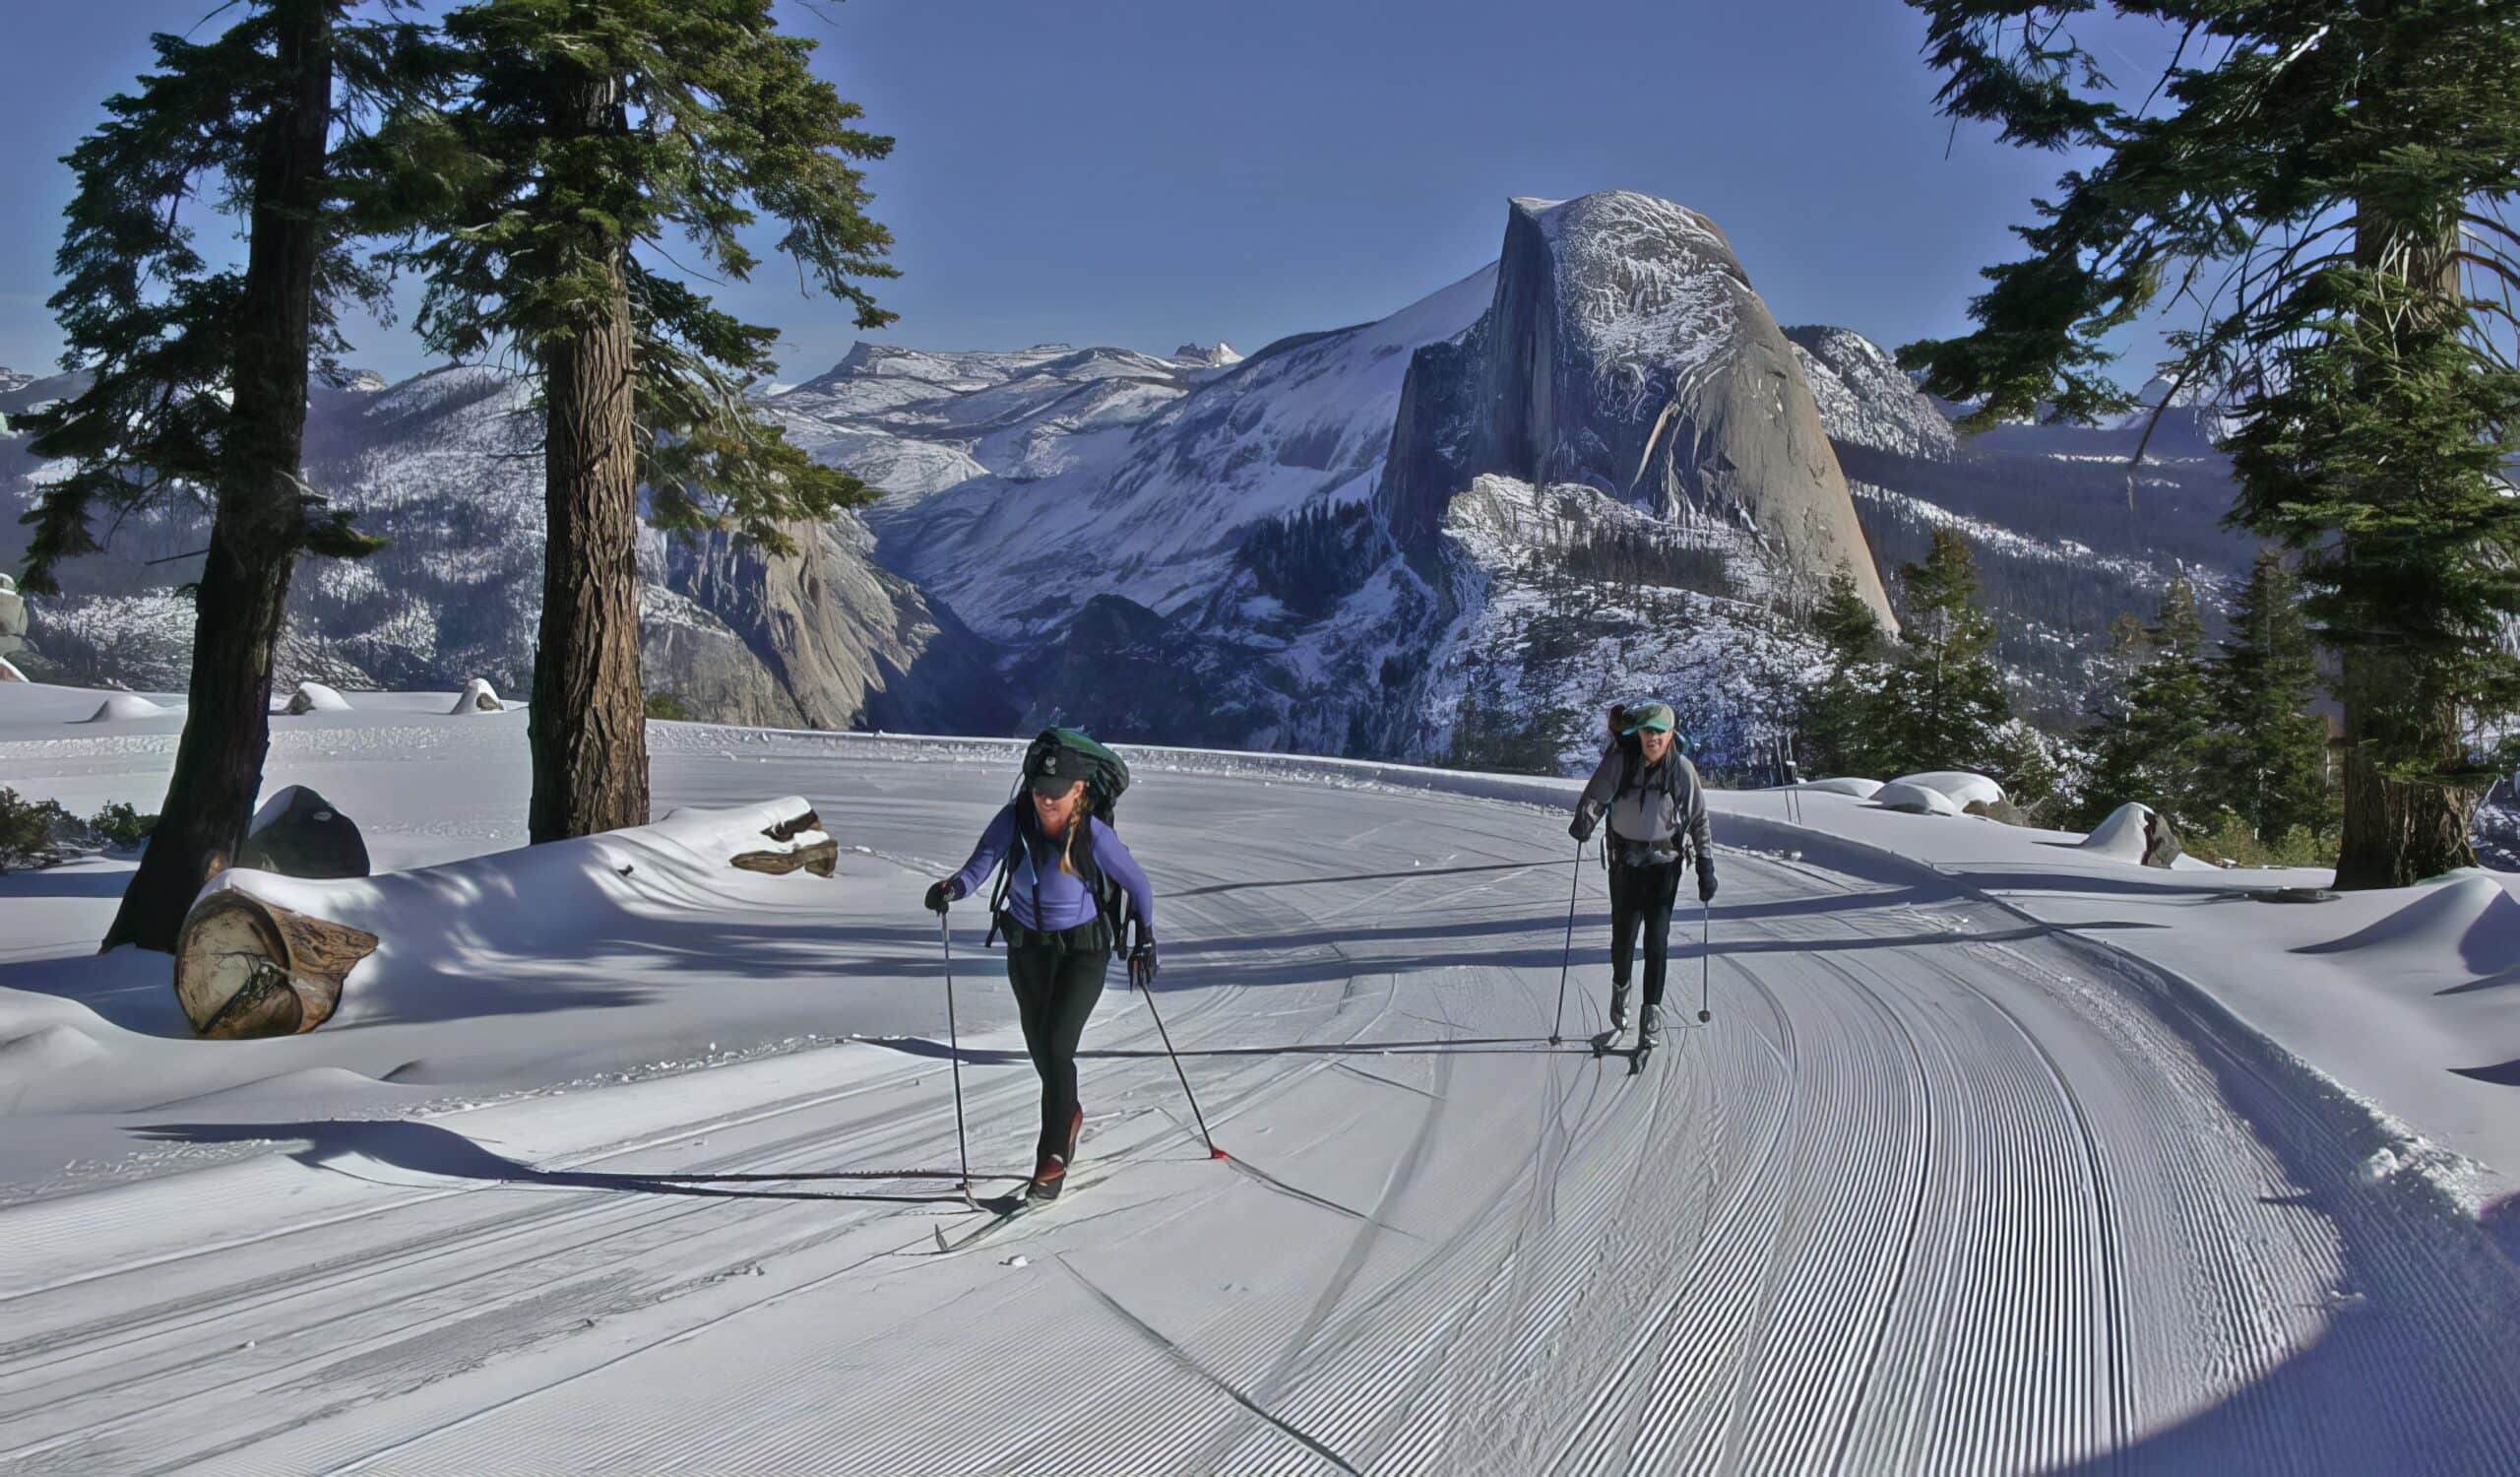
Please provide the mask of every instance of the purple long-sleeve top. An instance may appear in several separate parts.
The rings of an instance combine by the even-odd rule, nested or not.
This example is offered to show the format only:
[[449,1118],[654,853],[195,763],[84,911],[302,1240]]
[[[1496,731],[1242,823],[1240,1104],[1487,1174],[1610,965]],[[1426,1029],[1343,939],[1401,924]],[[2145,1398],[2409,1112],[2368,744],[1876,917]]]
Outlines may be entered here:
[[[1011,848],[1015,851],[1007,896],[1008,909],[1017,924],[1034,931],[1058,931],[1088,923],[1097,916],[1096,902],[1082,878],[1060,869],[1058,847],[1029,826],[1018,826],[1016,805],[1010,803],[991,820],[967,864],[950,879],[956,897],[970,897],[980,887]],[[1089,837],[1094,865],[1125,890],[1143,941],[1154,939],[1153,890],[1146,874],[1112,828],[1099,818],[1091,818]]]

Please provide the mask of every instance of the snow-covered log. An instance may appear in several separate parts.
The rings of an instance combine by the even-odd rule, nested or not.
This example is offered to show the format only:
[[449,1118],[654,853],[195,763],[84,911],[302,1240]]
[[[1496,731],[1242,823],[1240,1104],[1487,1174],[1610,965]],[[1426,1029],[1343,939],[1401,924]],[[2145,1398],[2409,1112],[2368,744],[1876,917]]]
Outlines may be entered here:
[[181,1007],[197,1035],[217,1040],[299,1034],[323,1024],[338,1007],[347,974],[379,945],[374,934],[270,903],[234,886],[206,892],[188,915],[177,943],[173,985]]
[[838,849],[837,841],[824,832],[818,814],[809,808],[763,829],[762,834],[771,841],[784,844],[781,849],[743,852],[731,858],[731,865],[737,868],[769,874],[786,874],[802,868],[824,878],[836,875]]

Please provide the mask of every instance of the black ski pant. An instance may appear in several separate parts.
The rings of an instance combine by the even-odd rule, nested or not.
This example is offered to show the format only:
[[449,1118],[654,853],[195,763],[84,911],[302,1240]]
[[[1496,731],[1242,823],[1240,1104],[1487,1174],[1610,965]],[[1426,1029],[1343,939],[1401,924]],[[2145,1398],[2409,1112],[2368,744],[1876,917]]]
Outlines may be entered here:
[[1642,929],[1645,953],[1643,1001],[1658,1008],[1663,1000],[1667,971],[1670,931],[1682,864],[1677,861],[1660,865],[1634,867],[1612,860],[1609,868],[1609,893],[1612,909],[1611,966],[1614,983],[1622,987],[1632,979],[1631,970],[1638,931]]
[[1112,950],[1108,931],[1099,922],[1060,932],[1042,934],[1011,926],[1007,964],[1029,1055],[1042,1081],[1042,1125],[1036,1158],[1069,1154],[1072,1120],[1078,1106],[1078,1077],[1074,1058],[1084,1029],[1100,998]]

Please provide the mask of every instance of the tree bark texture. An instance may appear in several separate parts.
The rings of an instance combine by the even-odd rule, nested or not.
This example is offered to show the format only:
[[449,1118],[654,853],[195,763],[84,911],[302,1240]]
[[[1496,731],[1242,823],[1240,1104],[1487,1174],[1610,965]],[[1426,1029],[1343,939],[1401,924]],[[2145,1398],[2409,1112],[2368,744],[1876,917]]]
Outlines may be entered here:
[[268,744],[273,660],[303,518],[299,494],[314,277],[323,243],[322,218],[333,63],[330,0],[279,0],[279,59],[291,85],[264,121],[253,184],[230,414],[220,448],[222,466],[206,561],[198,584],[187,713],[160,817],[101,947],[129,943],[171,953],[191,902],[209,876],[233,861],[260,790]]
[[2421,745],[2447,772],[2464,768],[2464,746],[2456,712],[2422,704],[2408,690],[2398,666],[2377,655],[2350,651],[2344,655],[2341,690],[2344,711],[2343,824],[2335,885],[2341,890],[2404,886],[2460,867],[2479,865],[2471,837],[2478,793],[2465,787],[2401,782],[2384,776],[2369,744],[2381,714],[2395,732],[2386,748],[2400,753]]
[[[546,413],[545,475],[546,542],[542,605],[529,724],[533,773],[529,839],[537,843],[647,823],[649,816],[649,777],[639,655],[633,337],[620,246],[613,245],[605,271],[610,292],[544,353]],[[554,108],[588,128],[606,126],[618,104],[610,80],[581,76],[562,79]]]

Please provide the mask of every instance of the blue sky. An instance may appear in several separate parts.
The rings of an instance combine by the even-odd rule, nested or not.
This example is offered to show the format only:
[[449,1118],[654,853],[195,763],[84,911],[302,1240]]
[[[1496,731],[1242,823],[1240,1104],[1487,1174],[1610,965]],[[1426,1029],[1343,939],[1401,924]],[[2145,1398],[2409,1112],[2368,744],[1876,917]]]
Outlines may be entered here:
[[[1630,188],[1684,202],[1719,222],[1778,320],[1847,325],[1888,344],[1965,329],[1965,302],[2063,161],[1996,146],[1984,128],[1952,129],[1930,102],[1938,81],[1918,58],[1923,20],[1894,0],[782,0],[783,24],[824,41],[817,63],[898,147],[868,172],[904,277],[877,289],[902,321],[876,338],[941,350],[1102,343],[1159,352],[1224,337],[1245,353],[1276,337],[1380,317],[1494,258],[1509,197]],[[216,0],[116,0],[106,6],[14,0],[0,71],[12,144],[0,156],[0,365],[49,369],[61,347],[44,305],[69,179],[58,161],[149,58],[148,31],[192,29]],[[828,367],[859,334],[830,299],[800,297],[792,269],[774,261],[722,299],[783,332],[783,374],[800,379]],[[361,324],[354,360],[399,377],[428,362],[408,333]],[[2098,23],[2092,35],[2122,81],[2149,84],[2155,37]]]

